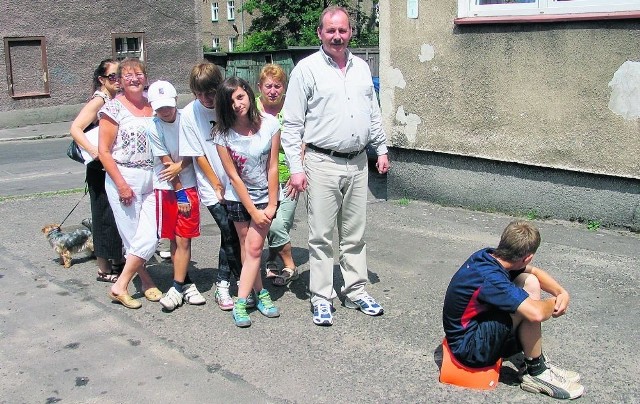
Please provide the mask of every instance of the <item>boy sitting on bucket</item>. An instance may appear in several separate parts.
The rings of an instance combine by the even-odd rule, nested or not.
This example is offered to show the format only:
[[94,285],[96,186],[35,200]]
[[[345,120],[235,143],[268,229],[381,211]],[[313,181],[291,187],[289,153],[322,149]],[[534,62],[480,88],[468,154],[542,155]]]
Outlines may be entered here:
[[[531,261],[540,244],[540,235],[538,229],[527,221],[513,221],[504,229],[498,248],[485,248],[473,254],[454,275],[446,292],[443,310],[443,323],[447,341],[452,353],[459,362],[471,368],[479,368],[493,365],[502,357],[508,357],[522,351],[525,357],[526,371],[522,379],[521,388],[526,391],[543,393],[555,398],[573,399],[583,395],[584,387],[578,383],[580,377],[578,373],[560,368],[546,361],[542,351],[541,322],[564,315],[569,303],[569,293],[545,271],[532,265]],[[541,291],[547,292],[553,296],[542,300]]]

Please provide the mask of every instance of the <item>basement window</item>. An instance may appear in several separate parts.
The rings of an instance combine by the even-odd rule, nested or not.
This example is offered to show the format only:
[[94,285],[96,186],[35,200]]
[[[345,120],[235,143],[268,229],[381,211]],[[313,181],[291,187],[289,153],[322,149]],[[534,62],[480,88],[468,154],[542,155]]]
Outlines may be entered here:
[[4,45],[5,61],[7,69],[7,79],[9,94],[12,98],[18,98],[48,96],[50,95],[50,88],[46,52],[46,42],[44,36],[34,36],[32,37],[4,37]]

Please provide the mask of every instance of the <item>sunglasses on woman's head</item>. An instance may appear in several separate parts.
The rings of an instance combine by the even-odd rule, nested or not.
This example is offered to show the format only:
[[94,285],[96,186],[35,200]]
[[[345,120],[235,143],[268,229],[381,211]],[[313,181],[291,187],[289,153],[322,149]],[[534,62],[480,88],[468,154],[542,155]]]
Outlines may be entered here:
[[105,75],[101,76],[107,79],[111,82],[113,83],[118,81],[119,77],[116,73],[112,73],[108,75]]

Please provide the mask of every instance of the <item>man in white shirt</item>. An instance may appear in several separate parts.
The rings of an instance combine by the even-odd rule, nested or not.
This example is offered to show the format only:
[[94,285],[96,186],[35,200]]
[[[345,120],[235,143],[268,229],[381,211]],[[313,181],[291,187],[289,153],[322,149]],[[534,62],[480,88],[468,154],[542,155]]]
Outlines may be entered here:
[[[332,302],[337,295],[333,287],[333,234],[337,222],[340,241],[339,261],[345,284],[341,291],[345,298],[345,307],[361,310],[365,314],[375,316],[383,313],[383,308],[364,290],[367,280],[366,246],[364,240],[368,179],[367,158],[364,148],[370,143],[378,155],[377,168],[380,173],[386,173],[389,167],[385,134],[369,68],[366,62],[350,53],[347,48],[352,32],[347,11],[343,7],[329,6],[321,15],[317,32],[322,45],[318,52],[300,61],[292,72],[284,106],[284,122],[281,138],[284,150],[290,163],[291,174],[290,183],[299,191],[307,190],[308,200],[311,302],[314,310],[313,321],[316,325],[333,325]],[[301,158],[301,144],[306,143],[304,163]]]

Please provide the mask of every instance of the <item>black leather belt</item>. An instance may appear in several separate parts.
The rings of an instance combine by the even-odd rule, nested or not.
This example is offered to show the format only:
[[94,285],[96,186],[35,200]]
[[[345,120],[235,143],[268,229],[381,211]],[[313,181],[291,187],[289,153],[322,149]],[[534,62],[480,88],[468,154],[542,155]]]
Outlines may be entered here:
[[352,159],[356,157],[362,153],[364,149],[358,151],[348,152],[340,152],[329,149],[322,148],[311,144],[306,144],[306,147],[314,151],[331,156],[348,159]]

